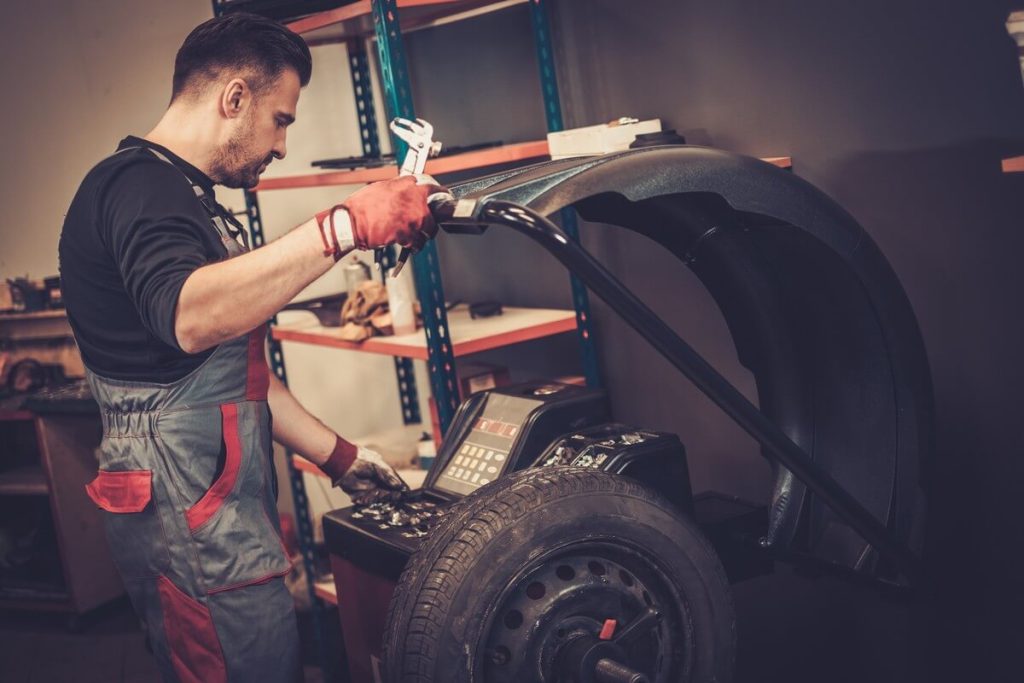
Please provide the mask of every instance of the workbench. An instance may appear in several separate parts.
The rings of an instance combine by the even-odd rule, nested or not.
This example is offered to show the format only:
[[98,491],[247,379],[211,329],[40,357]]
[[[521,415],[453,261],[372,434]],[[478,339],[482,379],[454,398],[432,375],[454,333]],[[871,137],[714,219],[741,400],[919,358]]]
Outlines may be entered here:
[[[0,409],[0,529],[5,529],[6,546],[0,542],[0,607],[67,612],[73,625],[80,616],[125,593],[111,557],[99,510],[86,494],[84,486],[96,476],[97,462],[94,453],[101,440],[102,430],[99,412],[82,382],[54,392],[45,392],[26,399],[5,401],[6,407]],[[4,557],[31,539],[18,561],[4,563]]]

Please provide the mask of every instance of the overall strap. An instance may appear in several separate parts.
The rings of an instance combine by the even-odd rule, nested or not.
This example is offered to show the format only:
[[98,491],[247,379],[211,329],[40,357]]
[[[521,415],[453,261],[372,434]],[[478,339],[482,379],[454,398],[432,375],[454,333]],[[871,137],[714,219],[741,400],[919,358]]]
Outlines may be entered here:
[[178,170],[191,186],[197,198],[208,214],[214,227],[222,239],[235,241],[241,245],[245,251],[249,249],[248,235],[243,225],[206,193],[204,189],[165,155],[153,148],[142,146],[130,146],[117,150],[114,155],[131,150],[142,149],[151,153],[157,158]]
[[239,221],[222,207],[205,192],[205,190],[165,155],[153,148],[144,147],[157,158],[169,164],[180,171],[192,188],[197,198],[206,210],[219,234],[223,237],[237,241],[248,251],[249,247],[247,232]]

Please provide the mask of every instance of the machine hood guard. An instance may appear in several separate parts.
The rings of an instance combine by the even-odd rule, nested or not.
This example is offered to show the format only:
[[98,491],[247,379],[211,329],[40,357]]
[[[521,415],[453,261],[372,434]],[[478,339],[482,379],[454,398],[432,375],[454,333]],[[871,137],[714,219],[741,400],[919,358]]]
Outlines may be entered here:
[[[449,232],[477,232],[493,224],[510,227],[540,243],[758,441],[776,470],[769,529],[761,543],[886,577],[901,573],[914,583],[925,515],[920,473],[933,449],[933,399],[928,364],[918,325],[902,286],[874,242],[845,210],[804,180],[760,160],[702,147],[672,146],[542,163],[453,185],[457,218],[439,219]],[[739,359],[757,378],[758,409],[549,217],[566,208],[574,208],[584,219],[633,230],[658,242],[694,271],[717,302],[732,333]]]

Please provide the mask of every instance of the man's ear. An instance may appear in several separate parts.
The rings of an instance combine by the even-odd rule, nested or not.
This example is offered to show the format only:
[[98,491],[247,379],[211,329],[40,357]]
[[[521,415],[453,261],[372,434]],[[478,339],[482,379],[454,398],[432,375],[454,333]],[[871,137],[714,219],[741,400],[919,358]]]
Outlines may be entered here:
[[223,115],[227,118],[235,118],[239,116],[251,105],[252,99],[252,92],[245,80],[239,78],[235,78],[230,81],[222,91],[221,108]]

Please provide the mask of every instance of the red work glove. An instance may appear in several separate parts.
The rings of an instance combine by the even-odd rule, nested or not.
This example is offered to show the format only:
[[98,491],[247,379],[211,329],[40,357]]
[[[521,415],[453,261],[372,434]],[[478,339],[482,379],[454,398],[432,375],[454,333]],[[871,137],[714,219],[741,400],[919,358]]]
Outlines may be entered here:
[[408,490],[408,486],[377,452],[359,447],[337,436],[334,452],[320,468],[331,480],[333,484],[349,494],[355,504],[364,505],[384,501],[396,500],[402,492]]
[[396,243],[415,252],[422,248],[426,242],[436,234],[437,228],[430,213],[427,203],[427,196],[443,190],[430,176],[403,176],[367,185],[348,197],[342,205],[350,215],[355,246],[360,249],[371,249]]

